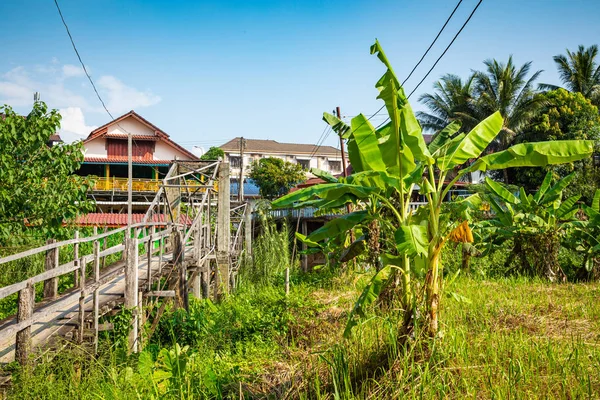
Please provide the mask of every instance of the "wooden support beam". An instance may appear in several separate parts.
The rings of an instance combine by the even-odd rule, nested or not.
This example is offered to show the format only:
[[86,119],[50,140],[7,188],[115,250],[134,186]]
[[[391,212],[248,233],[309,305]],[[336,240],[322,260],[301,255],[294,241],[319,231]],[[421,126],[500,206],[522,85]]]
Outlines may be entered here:
[[138,283],[138,260],[139,256],[137,239],[131,238],[126,238],[126,251],[127,255],[125,273],[125,297],[124,307],[133,311],[132,323],[128,338],[129,350],[135,353],[138,349],[137,343],[138,333],[138,290],[139,292]]
[[[93,290],[93,320],[94,342],[94,353],[98,352],[99,319],[99,285]],[[94,269],[94,283],[98,284],[100,277],[100,243],[97,239],[93,243],[93,253],[94,259],[93,263]],[[98,234],[97,233],[97,227],[94,227],[94,235]]]
[[187,284],[187,272],[185,267],[184,258],[185,252],[183,240],[183,234],[181,230],[177,228],[173,237],[174,241],[173,250],[173,263],[178,275],[176,290],[176,307],[181,308],[189,309],[189,302]]
[[176,297],[175,290],[164,290],[160,291],[151,291],[144,294],[145,297],[168,297],[172,298]]
[[[17,323],[23,322],[30,319],[33,314],[35,295],[34,285],[30,282],[28,282],[25,288],[20,291],[18,295],[18,300]],[[16,333],[15,354],[15,359],[20,365],[24,366],[29,363],[29,354],[31,350],[31,326],[28,326]]]
[[231,235],[230,228],[230,174],[229,163],[222,162],[219,166],[218,177],[218,199],[217,222],[217,266],[218,272],[215,281],[216,284],[215,297],[218,300],[229,293],[230,248]]
[[[43,298],[47,300],[55,299],[58,295],[58,277],[54,277],[44,281]],[[47,251],[45,259],[45,271],[51,270],[55,268],[59,265],[59,248],[55,248]],[[48,239],[47,244],[55,243],[57,241],[54,239]]]
[[[74,238],[76,241],[74,244],[74,260],[77,261],[79,260],[79,240],[78,242],[79,236],[79,231],[75,230],[74,234]],[[79,285],[79,271],[77,268],[74,273],[74,287],[78,287]]]
[[244,216],[244,230],[245,252],[246,256],[251,260],[252,254],[252,203],[247,203],[247,204]]
[[78,334],[77,339],[79,344],[83,343],[84,328],[85,320],[85,301],[86,293],[85,289],[86,271],[86,263],[85,259],[81,259],[79,263],[80,269],[79,287],[80,293],[79,301],[78,324]]

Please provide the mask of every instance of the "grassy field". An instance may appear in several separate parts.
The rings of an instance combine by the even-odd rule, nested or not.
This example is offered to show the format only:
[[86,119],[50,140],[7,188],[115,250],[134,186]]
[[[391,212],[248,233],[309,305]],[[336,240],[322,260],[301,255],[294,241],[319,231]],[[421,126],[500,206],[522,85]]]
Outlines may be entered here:
[[50,363],[40,363],[32,372],[15,372],[14,398],[96,398],[118,399],[141,398],[302,398],[308,399],[451,398],[598,398],[600,392],[600,284],[557,284],[525,279],[482,280],[470,277],[459,277],[448,291],[455,293],[444,301],[442,336],[433,342],[421,338],[418,327],[408,347],[397,346],[395,313],[393,309],[366,320],[347,341],[341,337],[348,313],[366,279],[350,272],[336,278],[323,272],[310,276],[310,281],[295,275],[290,297],[284,298],[281,281],[273,285],[247,286],[221,304],[215,305],[207,301],[193,301],[191,313],[172,312],[161,323],[158,330],[141,354],[128,357],[107,338],[101,356],[96,360],[77,347],[61,353]]

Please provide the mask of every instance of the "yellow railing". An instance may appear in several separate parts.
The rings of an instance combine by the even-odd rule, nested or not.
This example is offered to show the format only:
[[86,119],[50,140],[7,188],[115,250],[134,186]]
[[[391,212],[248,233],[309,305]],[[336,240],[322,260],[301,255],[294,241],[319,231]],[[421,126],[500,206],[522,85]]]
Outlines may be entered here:
[[[127,191],[128,187],[128,178],[122,178],[112,177],[110,178],[96,178],[95,181],[94,190],[101,191]],[[132,184],[132,191],[138,191],[157,192],[163,180],[143,179],[133,179]],[[201,186],[204,184],[196,181],[188,180],[186,183],[189,187]]]

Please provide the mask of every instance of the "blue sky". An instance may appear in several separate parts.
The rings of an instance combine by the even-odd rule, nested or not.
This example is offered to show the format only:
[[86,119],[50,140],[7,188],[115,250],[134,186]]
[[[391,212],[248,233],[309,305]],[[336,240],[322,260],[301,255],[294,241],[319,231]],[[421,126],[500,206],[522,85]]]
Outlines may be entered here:
[[[455,0],[399,1],[238,1],[60,0],[60,5],[80,52],[113,116],[134,109],[171,135],[173,139],[190,148],[194,144],[206,147],[223,143],[236,136],[315,144],[323,131],[322,113],[340,105],[343,115],[370,114],[379,108],[374,84],[383,72],[383,67],[368,49],[378,37],[401,80],[413,68],[456,4]],[[69,139],[81,137],[94,127],[110,121],[84,76],[52,0],[1,0],[3,42],[0,60],[0,104],[8,103],[22,113],[31,108],[32,92],[37,90],[50,107],[62,110],[64,134]],[[506,60],[511,53],[518,64],[533,60],[533,70],[543,69],[540,82],[559,83],[552,57],[580,45],[600,43],[599,0],[484,0],[473,18],[435,70],[411,98],[414,109],[424,109],[415,100],[446,72],[465,76],[473,69],[482,69],[482,61],[489,58]],[[410,93],[466,19],[478,0],[465,0],[426,59],[405,86]],[[331,134],[325,144],[338,145],[336,138]]]

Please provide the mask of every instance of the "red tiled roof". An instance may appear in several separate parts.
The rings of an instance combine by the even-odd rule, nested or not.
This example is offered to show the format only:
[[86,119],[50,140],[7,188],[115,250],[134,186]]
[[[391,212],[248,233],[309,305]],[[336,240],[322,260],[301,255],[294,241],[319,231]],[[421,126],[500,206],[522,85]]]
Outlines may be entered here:
[[[115,156],[109,157],[84,157],[84,163],[118,163],[122,164],[123,163],[127,163],[128,161],[127,157]],[[172,160],[162,160],[142,159],[134,157],[132,160],[132,164],[146,164],[167,165],[171,164]]]
[[[81,226],[96,226],[119,227],[127,226],[127,214],[97,213],[89,213],[89,214],[78,217],[75,224]],[[152,217],[150,222],[168,222],[163,213]],[[145,214],[137,213],[132,215],[132,221],[134,224],[142,222],[144,215]],[[180,218],[180,222],[190,225],[192,221],[189,217],[182,215]]]

